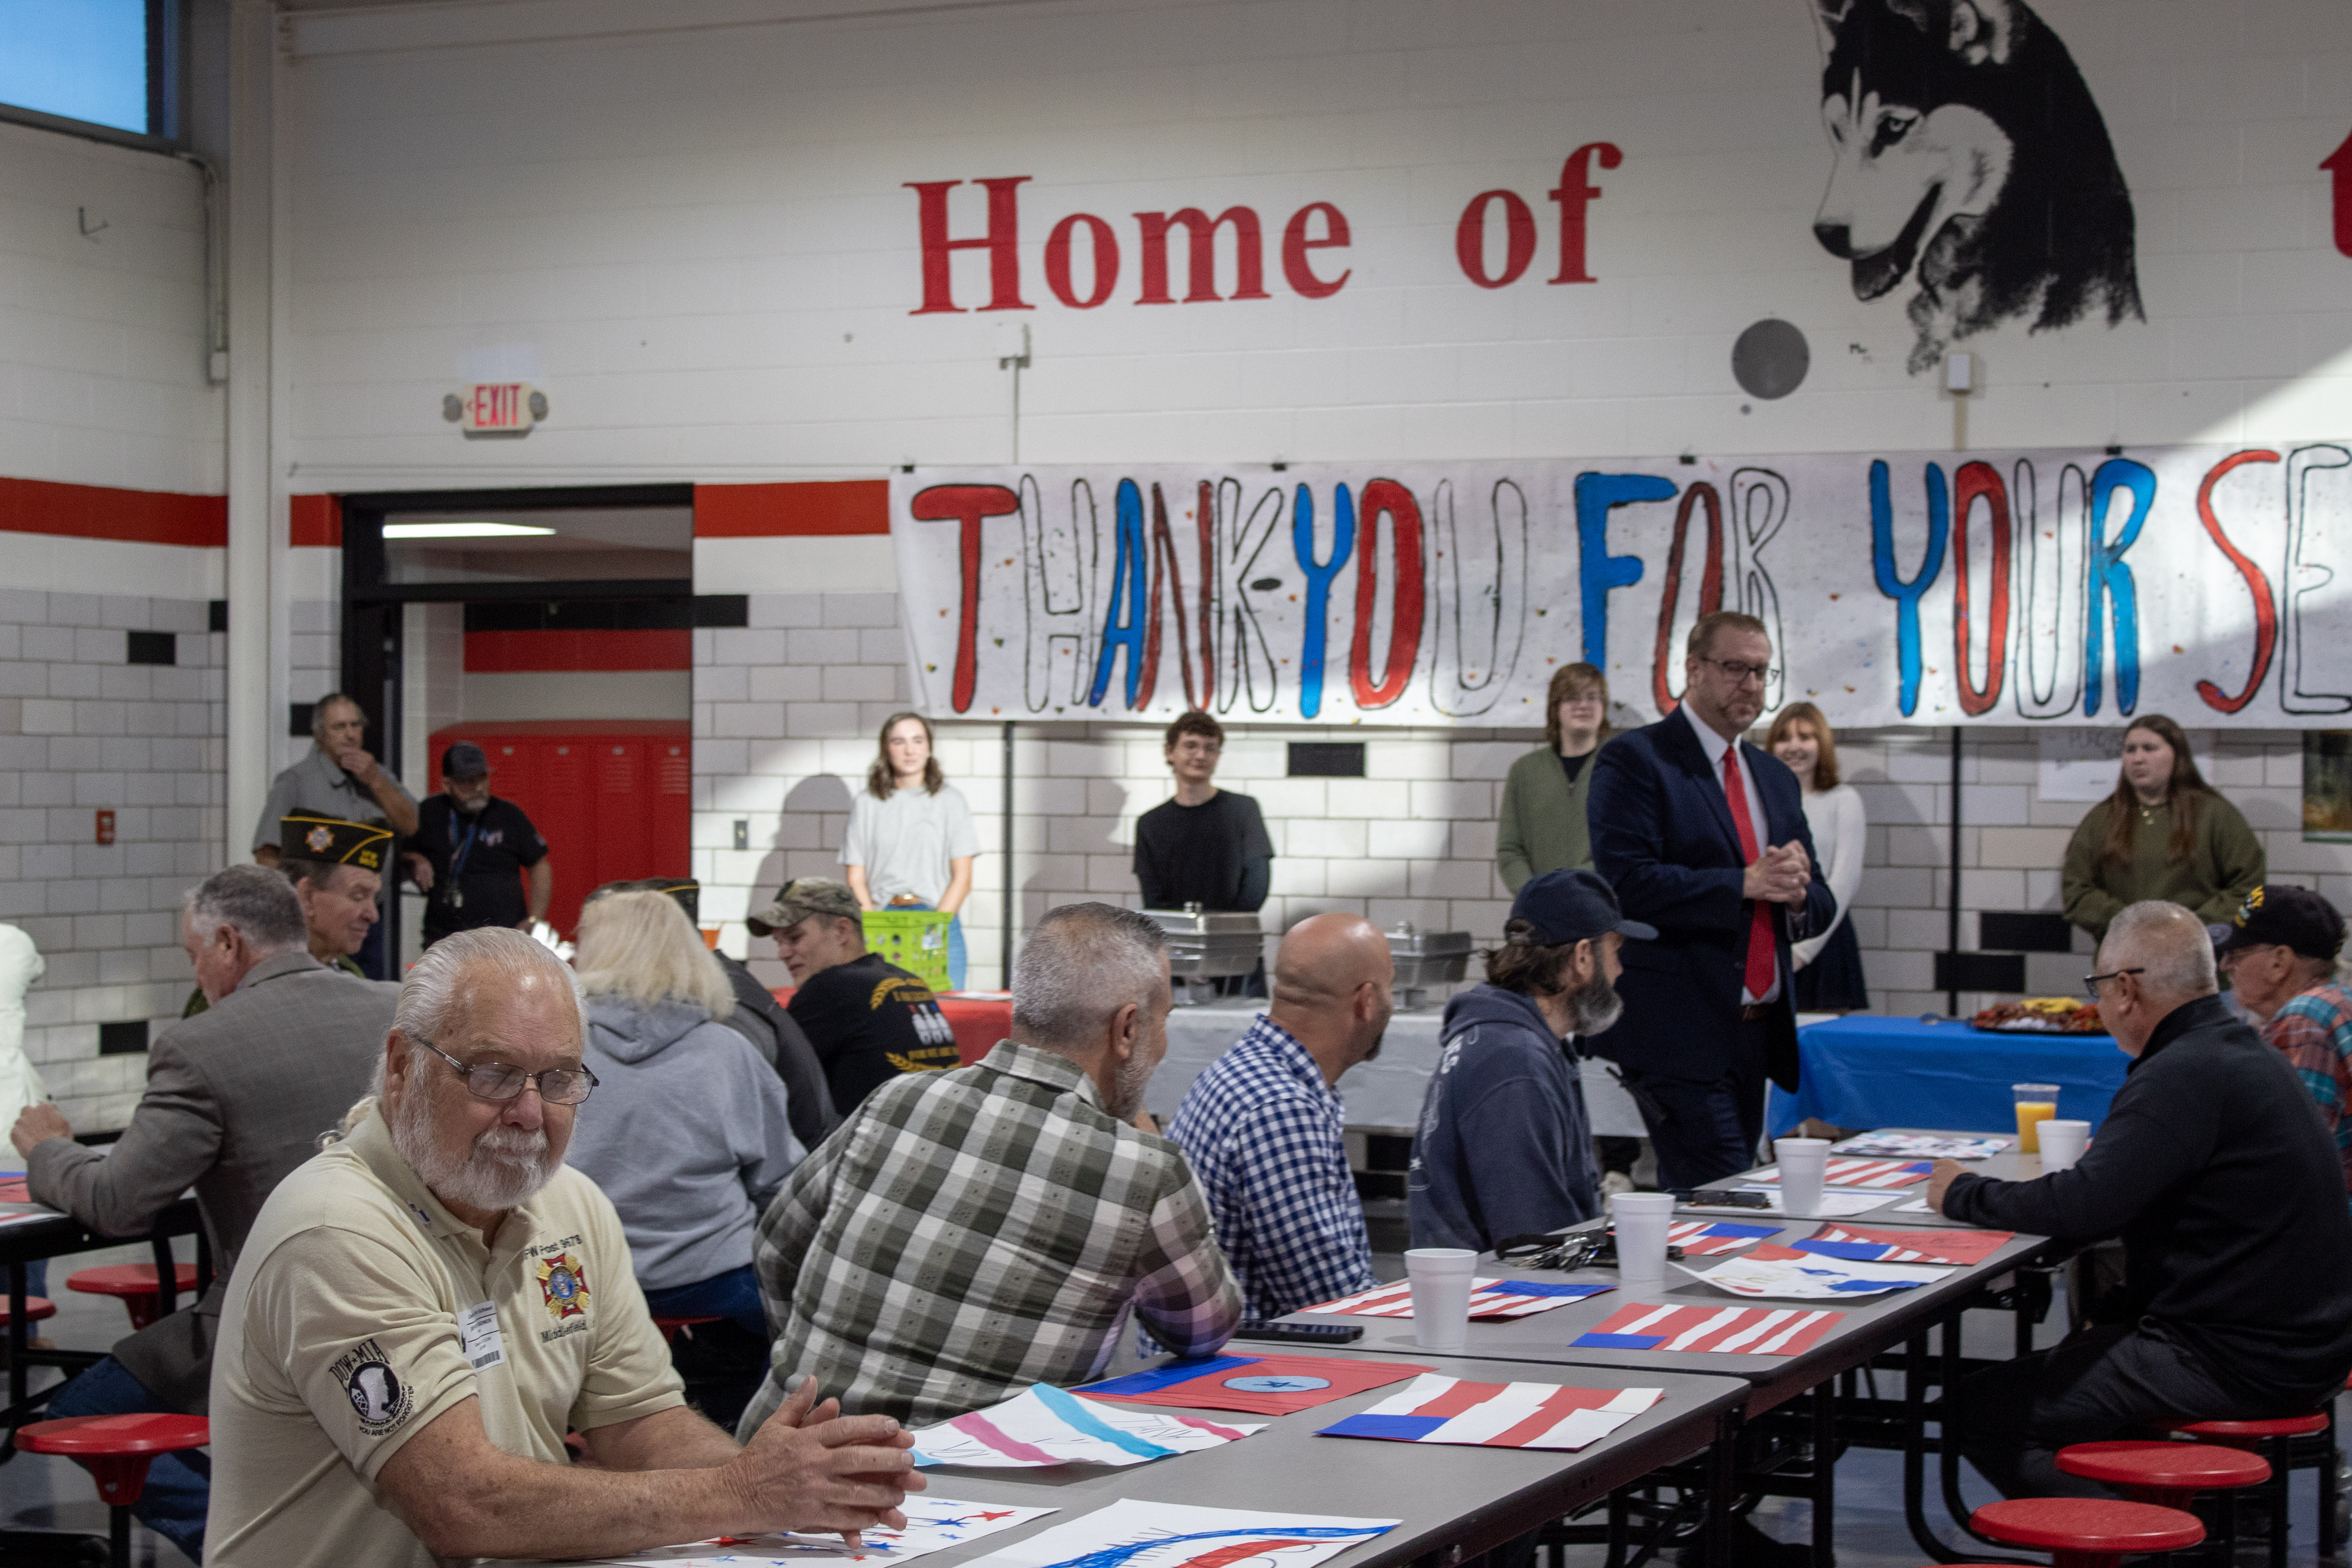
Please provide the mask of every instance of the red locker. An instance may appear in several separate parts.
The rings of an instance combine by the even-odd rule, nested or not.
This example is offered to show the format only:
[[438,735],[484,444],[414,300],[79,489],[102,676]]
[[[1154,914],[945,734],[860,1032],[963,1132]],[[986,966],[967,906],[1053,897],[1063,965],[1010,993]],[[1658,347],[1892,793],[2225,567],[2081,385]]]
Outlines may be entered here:
[[606,881],[690,874],[691,725],[683,720],[517,722],[451,726],[431,737],[432,788],[440,789],[439,758],[449,745],[463,738],[482,747],[492,765],[491,792],[522,807],[547,842],[554,873],[550,918],[564,936],[574,936],[582,900]]

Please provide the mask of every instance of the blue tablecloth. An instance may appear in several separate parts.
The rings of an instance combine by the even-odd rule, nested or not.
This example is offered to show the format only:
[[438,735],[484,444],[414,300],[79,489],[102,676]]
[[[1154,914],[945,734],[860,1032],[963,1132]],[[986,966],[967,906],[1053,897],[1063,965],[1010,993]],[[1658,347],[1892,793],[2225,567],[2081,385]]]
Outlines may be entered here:
[[2013,1084],[2023,1081],[2060,1084],[2058,1116],[2100,1124],[2130,1061],[2109,1036],[2011,1035],[1975,1030],[1968,1022],[1856,1014],[1802,1027],[1800,1031],[1801,1086],[1795,1096],[1772,1089],[1767,1118],[1772,1135],[1782,1135],[1806,1116],[1853,1129],[1905,1126],[1988,1132],[2014,1131]]

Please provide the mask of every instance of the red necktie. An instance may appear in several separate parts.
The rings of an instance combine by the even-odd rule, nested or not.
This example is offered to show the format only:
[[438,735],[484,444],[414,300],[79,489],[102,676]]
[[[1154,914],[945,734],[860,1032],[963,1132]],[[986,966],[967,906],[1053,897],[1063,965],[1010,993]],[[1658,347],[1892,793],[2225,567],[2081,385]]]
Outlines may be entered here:
[[[1761,900],[1753,902],[1743,980],[1748,995],[1760,1000],[1770,991],[1777,970],[1775,946],[1767,903]],[[1753,863],[1760,853],[1748,803],[1735,745],[1724,756],[1724,788],[1745,863]]]

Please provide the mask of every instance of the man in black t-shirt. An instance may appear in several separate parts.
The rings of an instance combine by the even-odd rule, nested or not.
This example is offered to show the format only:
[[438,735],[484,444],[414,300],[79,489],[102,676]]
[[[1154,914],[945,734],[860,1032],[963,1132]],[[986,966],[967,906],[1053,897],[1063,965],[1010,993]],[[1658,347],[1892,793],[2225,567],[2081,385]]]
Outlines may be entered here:
[[845,883],[811,876],[787,883],[772,904],[747,916],[746,925],[753,936],[772,936],[797,986],[787,1010],[807,1037],[825,1073],[836,1108],[845,1117],[877,1086],[900,1073],[953,1069],[961,1064],[953,1032],[922,980],[866,950],[859,903]]
[[1142,814],[1138,823],[1133,865],[1147,909],[1177,909],[1196,903],[1205,911],[1256,912],[1267,898],[1274,852],[1255,799],[1218,789],[1212,780],[1222,751],[1223,727],[1205,712],[1190,711],[1171,722],[1165,735],[1165,756],[1176,779],[1175,798]]
[[[424,802],[407,861],[413,880],[428,899],[422,936],[426,946],[456,932],[496,925],[520,928],[545,918],[551,895],[552,877],[547,845],[520,806],[490,795],[488,757],[478,745],[461,741],[447,747],[442,760],[444,792]],[[528,876],[528,899],[521,882]]]

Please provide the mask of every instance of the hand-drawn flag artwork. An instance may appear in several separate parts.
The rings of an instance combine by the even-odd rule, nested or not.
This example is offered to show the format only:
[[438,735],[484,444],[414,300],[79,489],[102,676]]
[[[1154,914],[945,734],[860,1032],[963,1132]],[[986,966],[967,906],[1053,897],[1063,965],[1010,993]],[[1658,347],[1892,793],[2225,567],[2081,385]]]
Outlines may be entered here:
[[1803,1301],[1844,1298],[1880,1294],[1937,1283],[1949,1276],[1949,1269],[1924,1264],[1894,1264],[1851,1260],[1767,1243],[1703,1270],[1683,1270],[1693,1278],[1733,1294],[1757,1298]]
[[1811,1237],[1790,1244],[1797,1250],[1858,1261],[1973,1266],[1981,1262],[2014,1238],[2014,1232],[1982,1230],[1927,1230],[1855,1227],[1827,1223]]
[[1425,1374],[1403,1391],[1320,1430],[1319,1435],[1415,1442],[1563,1450],[1577,1450],[1605,1436],[1657,1403],[1664,1392],[1654,1388],[1587,1389],[1533,1382],[1484,1383]]
[[[1467,1314],[1473,1320],[1522,1317],[1559,1307],[1614,1288],[1607,1283],[1559,1283],[1517,1279],[1475,1278]],[[1413,1316],[1409,1282],[1401,1282],[1301,1310],[1309,1313],[1410,1319]]]
[[[1826,1162],[1824,1180],[1828,1186],[1894,1190],[1925,1180],[1932,1172],[1932,1162],[1893,1159],[1832,1159]],[[1777,1166],[1744,1179],[1775,1185],[1781,1179]]]
[[1429,1372],[1431,1368],[1414,1364],[1309,1355],[1244,1355],[1182,1361],[1073,1390],[1087,1398],[1126,1404],[1240,1411],[1266,1416],[1288,1415]]
[[1949,1158],[1959,1162],[1988,1158],[2011,1145],[2015,1140],[2007,1136],[1961,1136],[1894,1133],[1864,1133],[1832,1145],[1832,1154],[1916,1159]]
[[1669,1226],[1667,1245],[1681,1247],[1686,1256],[1714,1255],[1735,1251],[1756,1241],[1778,1234],[1781,1228],[1775,1226],[1755,1226],[1699,1220],[1675,1222]]
[[624,1556],[595,1561],[623,1568],[800,1568],[810,1562],[903,1561],[972,1542],[1057,1511],[1055,1508],[958,1501],[923,1494],[908,1496],[900,1507],[908,1522],[905,1531],[872,1527],[862,1531],[859,1545],[853,1550],[839,1533],[777,1532],[744,1537],[727,1537],[675,1546],[639,1550]]
[[1399,1520],[1312,1515],[1286,1509],[1225,1509],[1122,1499],[1088,1514],[1048,1529],[971,1562],[968,1568],[1311,1568],[1395,1527]]
[[1221,1424],[1202,1418],[1082,1400],[1060,1387],[1040,1384],[999,1405],[915,1431],[914,1463],[985,1468],[1029,1468],[1073,1462],[1128,1467],[1176,1453],[1215,1447],[1263,1429],[1263,1425]]
[[1822,1310],[1628,1304],[1570,1343],[1574,1347],[1727,1354],[1795,1355],[1806,1351],[1841,1321],[1844,1313]]

